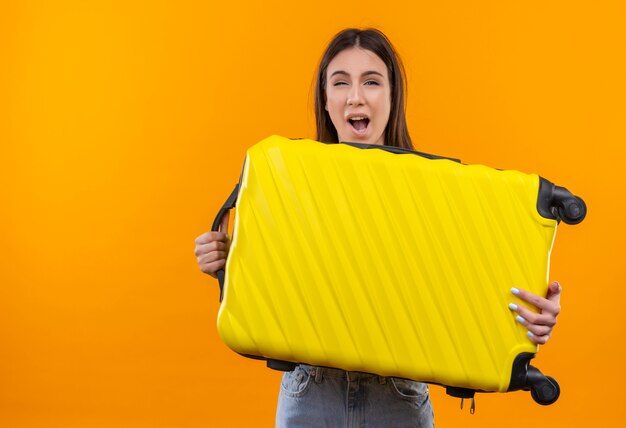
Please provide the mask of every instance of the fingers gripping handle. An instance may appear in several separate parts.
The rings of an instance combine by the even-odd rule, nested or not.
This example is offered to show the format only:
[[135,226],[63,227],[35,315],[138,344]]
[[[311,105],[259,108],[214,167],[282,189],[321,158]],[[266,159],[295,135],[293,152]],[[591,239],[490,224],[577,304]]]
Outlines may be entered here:
[[[239,191],[239,182],[235,187],[226,201],[222,207],[219,211],[212,225],[212,231],[219,231],[219,229],[222,219],[226,212],[235,207]],[[224,269],[221,269],[216,272],[218,279],[220,290],[220,301],[222,300],[225,275]]]

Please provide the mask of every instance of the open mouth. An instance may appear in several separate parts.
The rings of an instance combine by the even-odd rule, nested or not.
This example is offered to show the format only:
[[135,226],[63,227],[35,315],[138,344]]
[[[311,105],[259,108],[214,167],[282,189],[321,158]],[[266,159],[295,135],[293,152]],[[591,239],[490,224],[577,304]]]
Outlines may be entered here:
[[362,116],[364,117],[353,117],[348,119],[348,121],[353,129],[357,134],[365,134],[366,131],[370,121],[369,118]]

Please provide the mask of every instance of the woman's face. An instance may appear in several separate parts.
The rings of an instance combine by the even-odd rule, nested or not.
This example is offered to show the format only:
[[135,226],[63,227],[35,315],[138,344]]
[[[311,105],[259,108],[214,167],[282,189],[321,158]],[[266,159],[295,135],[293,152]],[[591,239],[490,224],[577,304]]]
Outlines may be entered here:
[[326,108],[337,131],[339,141],[384,145],[385,141],[384,133],[389,119],[391,106],[391,90],[387,68],[384,63],[376,54],[369,50],[358,48],[350,48],[342,51],[333,58],[329,64],[326,73]]

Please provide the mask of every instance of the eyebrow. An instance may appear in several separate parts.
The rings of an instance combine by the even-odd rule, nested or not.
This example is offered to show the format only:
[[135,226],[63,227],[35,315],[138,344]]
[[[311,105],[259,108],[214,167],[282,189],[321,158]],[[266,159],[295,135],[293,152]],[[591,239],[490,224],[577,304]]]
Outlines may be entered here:
[[[385,77],[379,72],[374,70],[369,70],[362,73],[361,76],[362,77],[370,75],[377,75],[381,77]],[[341,75],[350,76],[348,75],[350,74],[343,70],[338,70],[334,72],[330,75],[331,79],[332,77],[339,74]]]

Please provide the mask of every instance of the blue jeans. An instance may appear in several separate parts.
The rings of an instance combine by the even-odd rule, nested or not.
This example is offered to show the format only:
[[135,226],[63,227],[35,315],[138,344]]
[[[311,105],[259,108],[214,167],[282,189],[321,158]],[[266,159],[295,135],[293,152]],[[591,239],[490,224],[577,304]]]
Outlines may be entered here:
[[409,427],[430,428],[434,426],[432,406],[426,384],[403,379],[356,372],[348,372],[336,369],[298,365],[294,371],[285,373],[282,379],[276,416],[276,428],[317,427],[347,428],[356,427]]

